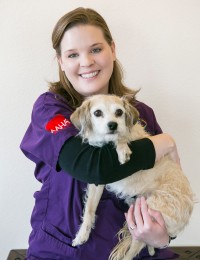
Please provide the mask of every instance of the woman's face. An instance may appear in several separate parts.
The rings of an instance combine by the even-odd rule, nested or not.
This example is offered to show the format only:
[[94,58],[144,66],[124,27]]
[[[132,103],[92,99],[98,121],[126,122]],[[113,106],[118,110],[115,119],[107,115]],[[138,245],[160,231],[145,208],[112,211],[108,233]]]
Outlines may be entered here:
[[113,71],[113,63],[116,58],[115,53],[115,48],[114,43],[110,46],[105,39],[102,30],[98,27],[91,25],[78,25],[66,31],[61,42],[61,54],[58,58],[62,71],[64,71],[66,76],[76,91],[82,95],[87,97],[94,94],[108,94],[109,81]]

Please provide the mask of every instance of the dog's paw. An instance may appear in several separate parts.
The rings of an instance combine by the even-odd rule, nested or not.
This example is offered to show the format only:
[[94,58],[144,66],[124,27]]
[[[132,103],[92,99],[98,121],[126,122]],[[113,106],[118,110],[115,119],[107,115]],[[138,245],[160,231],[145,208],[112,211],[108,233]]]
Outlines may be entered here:
[[123,164],[130,160],[130,155],[131,157],[132,152],[128,146],[126,146],[122,148],[125,148],[123,149],[121,148],[117,150],[118,154],[118,159],[121,165],[122,164]]
[[72,242],[72,246],[74,247],[84,244],[86,242],[87,242],[89,236],[85,235],[81,236],[79,233]]
[[148,246],[148,251],[151,256],[153,256],[155,254],[155,250],[154,247],[150,246]]
[[87,242],[88,239],[91,231],[91,227],[93,226],[89,225],[86,225],[82,224],[77,234],[76,235],[76,236],[72,242],[72,246],[75,246],[73,247],[84,244],[86,242]]
[[130,159],[130,157],[132,153],[130,149],[127,151],[126,150],[125,158],[125,162],[129,161]]
[[123,164],[130,160],[130,156],[127,156],[125,153],[125,155],[118,157],[118,159],[121,165],[122,164]]

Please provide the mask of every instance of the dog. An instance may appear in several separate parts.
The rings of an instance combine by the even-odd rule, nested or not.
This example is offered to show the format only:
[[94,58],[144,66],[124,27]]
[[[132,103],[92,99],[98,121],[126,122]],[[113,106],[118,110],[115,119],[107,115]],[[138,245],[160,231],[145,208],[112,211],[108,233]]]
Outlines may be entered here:
[[[188,180],[179,166],[169,156],[165,156],[155,164],[154,168],[147,170],[142,170],[128,177],[116,182],[106,185],[107,190],[114,193],[126,202],[129,206],[134,203],[134,196],[144,196],[149,207],[162,213],[169,236],[174,237],[180,233],[188,223],[193,210],[194,200],[193,193]],[[87,142],[91,145],[100,147],[111,141],[115,145],[119,161],[122,165],[130,159],[131,151],[129,148],[128,143],[135,140],[150,136],[138,121],[139,114],[137,110],[129,101],[127,97],[120,97],[113,95],[108,95],[98,94],[86,99],[79,108],[74,111],[70,118],[74,126],[79,130],[79,134],[82,138],[83,142]],[[87,190],[86,194],[84,212],[81,225],[72,244],[74,247],[85,243],[88,239],[91,231],[95,225],[95,214],[98,204],[103,192],[105,185],[99,185],[89,184]],[[118,232],[119,242],[111,253],[109,259],[114,260],[132,260],[146,245],[144,242],[133,239],[129,231],[126,221],[124,227]],[[153,247],[147,245],[150,255],[154,255],[155,252]]]

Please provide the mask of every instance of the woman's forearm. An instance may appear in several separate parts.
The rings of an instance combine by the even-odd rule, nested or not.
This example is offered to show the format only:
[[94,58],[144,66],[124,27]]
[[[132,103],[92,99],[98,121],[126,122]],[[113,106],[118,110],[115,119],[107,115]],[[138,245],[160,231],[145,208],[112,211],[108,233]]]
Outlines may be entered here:
[[153,143],[147,138],[135,141],[130,143],[129,146],[132,152],[130,159],[127,163],[123,164],[119,164],[118,156],[115,147],[111,144],[107,144],[100,148],[91,146],[87,143],[83,143],[80,138],[72,137],[64,144],[60,152],[58,160],[58,164],[60,168],[75,178],[85,182],[99,184],[105,184],[114,182],[129,176],[135,172],[142,170],[148,169],[153,167],[155,162],[155,149]]
[[153,136],[150,136],[149,138],[152,142],[154,146],[156,155],[156,162],[164,156],[168,154],[174,161],[180,165],[180,160],[177,149],[176,144],[174,140],[169,134],[164,133],[162,134],[157,135]]
[[161,159],[164,155],[169,154],[173,160],[180,164],[175,142],[171,136],[167,134],[162,134],[135,141],[130,143],[130,148],[132,151],[130,161],[120,166],[115,148],[111,145],[106,145],[101,148],[96,148],[82,142],[81,138],[72,138],[65,143],[60,153],[58,163],[62,169],[75,178],[85,182],[99,184],[105,184],[114,182],[129,176],[135,172],[140,170],[152,168],[154,165],[155,160]]

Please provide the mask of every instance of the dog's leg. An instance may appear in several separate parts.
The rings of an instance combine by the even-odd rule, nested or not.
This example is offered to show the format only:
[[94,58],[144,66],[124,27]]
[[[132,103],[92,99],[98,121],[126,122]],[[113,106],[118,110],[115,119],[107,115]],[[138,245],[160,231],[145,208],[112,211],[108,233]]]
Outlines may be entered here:
[[116,150],[118,155],[118,159],[121,164],[123,164],[128,161],[130,160],[130,156],[132,153],[132,152],[129,147],[127,143],[124,143],[118,142],[116,146]]
[[146,246],[146,244],[140,241],[139,241],[132,239],[132,244],[131,242],[130,248],[122,260],[131,260],[139,254],[142,249]]
[[127,222],[126,222],[123,228],[118,232],[119,241],[118,243],[111,253],[109,257],[109,260],[131,260],[140,253],[140,251],[147,245],[143,242],[139,241],[133,239],[131,234],[129,230],[128,229]]
[[95,222],[95,213],[104,189],[104,185],[100,185],[96,186],[93,184],[89,184],[88,187],[86,195],[85,208],[84,207],[83,221],[77,234],[76,235],[75,239],[72,241],[72,245],[75,246],[80,245],[86,242],[88,239],[92,228],[94,228]]

